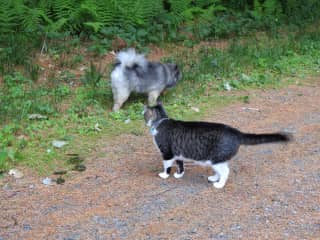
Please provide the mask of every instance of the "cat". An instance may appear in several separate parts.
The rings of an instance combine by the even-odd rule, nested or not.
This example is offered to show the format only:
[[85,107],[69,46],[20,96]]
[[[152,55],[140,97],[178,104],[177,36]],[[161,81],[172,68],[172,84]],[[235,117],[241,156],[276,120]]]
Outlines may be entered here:
[[156,146],[162,155],[164,171],[158,174],[161,178],[165,179],[169,177],[172,165],[176,162],[177,166],[177,170],[174,174],[174,178],[181,178],[184,174],[184,161],[191,161],[199,165],[212,167],[216,175],[208,176],[208,181],[213,183],[214,188],[224,188],[229,175],[228,161],[237,154],[240,145],[253,145],[265,143],[280,142],[288,142],[292,139],[292,135],[288,133],[273,133],[257,134],[243,133],[237,129],[221,123],[199,122],[189,122],[170,119],[167,114],[161,103],[153,107],[144,106],[144,118],[151,131]]

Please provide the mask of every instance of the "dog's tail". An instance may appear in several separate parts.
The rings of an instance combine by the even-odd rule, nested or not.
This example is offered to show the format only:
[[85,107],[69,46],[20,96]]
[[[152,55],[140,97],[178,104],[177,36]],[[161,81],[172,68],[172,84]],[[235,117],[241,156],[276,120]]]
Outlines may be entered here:
[[279,142],[288,142],[292,140],[293,138],[293,136],[289,133],[278,133],[260,134],[256,134],[242,133],[240,138],[241,144],[248,145],[253,145],[266,143]]
[[144,55],[136,53],[135,49],[131,48],[124,51],[120,51],[117,55],[118,64],[115,65],[120,65],[124,67],[133,68],[137,67],[138,66],[142,67],[143,69],[146,67],[147,63],[147,61]]

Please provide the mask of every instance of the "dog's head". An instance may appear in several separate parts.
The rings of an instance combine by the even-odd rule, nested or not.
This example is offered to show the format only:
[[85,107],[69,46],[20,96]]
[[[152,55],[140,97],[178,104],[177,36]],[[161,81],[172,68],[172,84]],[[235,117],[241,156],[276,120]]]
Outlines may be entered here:
[[168,88],[174,87],[181,78],[182,78],[182,74],[178,66],[179,65],[173,64],[167,64],[168,67],[170,71],[171,76],[170,77],[168,82],[167,87]]

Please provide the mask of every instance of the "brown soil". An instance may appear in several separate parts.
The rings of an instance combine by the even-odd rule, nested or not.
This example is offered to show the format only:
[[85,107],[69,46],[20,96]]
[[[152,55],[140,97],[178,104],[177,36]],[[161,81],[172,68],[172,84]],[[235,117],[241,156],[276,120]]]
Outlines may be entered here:
[[320,239],[320,166],[319,162],[320,152],[319,142],[320,136],[320,78],[303,86],[291,86],[280,90],[250,91],[250,103],[236,103],[222,109],[209,111],[203,120],[223,122],[239,128],[244,131],[263,132],[286,130],[294,134],[295,140],[287,145],[275,144],[241,147],[239,153],[231,162],[231,173],[225,188],[221,190],[215,189],[207,180],[211,169],[187,165],[185,176],[181,179],[170,178],[166,180],[160,179],[157,175],[162,169],[161,159],[146,128],[143,136],[123,135],[111,140],[101,141],[99,150],[86,160],[87,170],[81,173],[73,173],[69,175],[65,184],[49,186],[43,185],[40,178],[28,176],[18,180],[8,176],[1,180],[2,184],[0,195],[0,239],[62,239],[74,240],[81,239],[214,239],[220,240],[249,239]]

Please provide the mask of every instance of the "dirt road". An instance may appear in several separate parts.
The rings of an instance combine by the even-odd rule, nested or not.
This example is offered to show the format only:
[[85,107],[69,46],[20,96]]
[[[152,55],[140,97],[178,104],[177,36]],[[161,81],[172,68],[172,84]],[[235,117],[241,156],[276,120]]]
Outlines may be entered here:
[[23,239],[55,239],[60,240],[97,239],[176,239],[180,240],[195,239],[215,239],[219,240],[248,239],[320,239],[320,78],[302,86],[292,86],[280,90],[250,91],[250,103],[236,103],[217,111],[208,112],[204,120],[227,123],[248,132],[264,132],[286,130],[294,133],[295,141],[287,145],[273,144],[241,147],[239,153],[230,163],[231,173],[225,188],[221,190],[216,189],[206,180],[212,170],[196,166],[187,165],[186,173],[182,179],[160,179],[157,175],[162,169],[161,159],[153,144],[147,128],[143,136],[123,135],[111,141],[101,142],[101,148],[90,158],[86,160],[87,172],[71,174],[64,185],[46,186],[41,183],[40,178],[26,177],[17,181],[8,176],[1,180],[2,184],[0,191],[0,240]]

